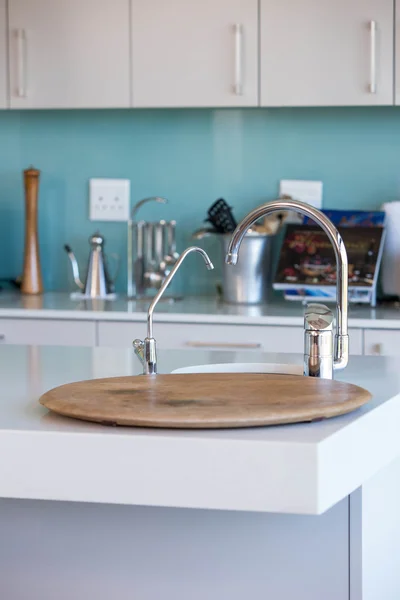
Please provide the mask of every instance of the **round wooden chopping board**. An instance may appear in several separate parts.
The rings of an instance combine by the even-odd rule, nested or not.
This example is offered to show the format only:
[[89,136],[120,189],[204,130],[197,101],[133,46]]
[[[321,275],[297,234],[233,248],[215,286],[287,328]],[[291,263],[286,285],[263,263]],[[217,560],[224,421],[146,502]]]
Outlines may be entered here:
[[166,428],[236,428],[312,421],[348,413],[363,405],[371,399],[370,393],[364,389],[348,383],[292,375],[231,373],[180,374],[122,377],[90,380],[63,385],[46,392],[39,401],[49,409],[64,416],[111,425]]

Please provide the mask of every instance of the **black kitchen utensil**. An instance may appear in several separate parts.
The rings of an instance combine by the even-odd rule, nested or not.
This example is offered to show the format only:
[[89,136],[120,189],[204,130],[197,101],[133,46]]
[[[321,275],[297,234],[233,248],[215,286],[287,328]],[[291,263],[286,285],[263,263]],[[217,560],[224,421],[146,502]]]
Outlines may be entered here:
[[234,231],[237,225],[237,223],[232,213],[231,207],[228,205],[224,199],[221,198],[214,202],[208,211],[208,217],[206,221],[211,223],[215,229],[219,233],[229,233]]

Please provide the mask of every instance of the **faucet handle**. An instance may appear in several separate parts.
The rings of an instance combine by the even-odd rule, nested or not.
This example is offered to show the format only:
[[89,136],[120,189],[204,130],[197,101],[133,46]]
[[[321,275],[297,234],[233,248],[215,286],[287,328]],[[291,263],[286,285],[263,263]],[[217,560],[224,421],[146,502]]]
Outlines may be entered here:
[[306,306],[304,317],[304,327],[306,331],[332,331],[333,327],[334,316],[332,311],[326,306],[322,304],[316,303],[311,303]]
[[136,355],[140,361],[142,365],[143,367],[145,362],[144,349],[144,341],[139,339],[135,339],[132,344]]
[[304,319],[304,375],[314,377],[332,379],[333,375],[333,314],[331,310],[323,304],[311,303],[306,308]]
[[146,337],[144,340],[136,339],[133,341],[133,345],[134,351],[136,355],[140,361],[143,367],[143,374],[149,375],[156,374],[157,370],[157,364],[156,341],[154,338],[150,338]]

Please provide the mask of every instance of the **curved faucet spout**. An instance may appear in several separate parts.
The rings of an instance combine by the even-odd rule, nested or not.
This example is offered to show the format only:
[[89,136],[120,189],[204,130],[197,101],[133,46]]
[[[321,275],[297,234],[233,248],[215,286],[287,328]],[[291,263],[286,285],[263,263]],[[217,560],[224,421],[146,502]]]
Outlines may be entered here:
[[250,227],[261,218],[269,214],[286,210],[291,210],[309,217],[319,225],[327,235],[334,249],[336,260],[336,294],[337,298],[336,317],[336,329],[334,359],[334,369],[342,369],[346,367],[348,360],[348,266],[347,253],[342,238],[334,225],[322,212],[307,204],[299,201],[289,199],[273,200],[264,204],[251,211],[238,225],[232,235],[225,260],[227,264],[235,265],[238,259],[239,249],[243,238]]
[[214,267],[207,253],[200,247],[193,246],[186,249],[179,257],[157,293],[153,299],[148,309],[147,318],[147,336],[143,341],[138,339],[134,340],[133,345],[135,353],[138,357],[143,367],[143,373],[146,375],[153,375],[157,374],[157,362],[156,341],[153,336],[153,312],[158,302],[172,280],[174,276],[187,256],[192,252],[196,252],[202,255],[207,269],[211,271]]
[[200,247],[193,246],[188,248],[183,252],[181,254],[158,292],[153,299],[148,309],[147,322],[147,338],[153,338],[153,312],[158,302],[171,282],[176,273],[185,259],[190,253],[195,252],[201,254],[208,270],[213,270],[214,267],[207,253]]

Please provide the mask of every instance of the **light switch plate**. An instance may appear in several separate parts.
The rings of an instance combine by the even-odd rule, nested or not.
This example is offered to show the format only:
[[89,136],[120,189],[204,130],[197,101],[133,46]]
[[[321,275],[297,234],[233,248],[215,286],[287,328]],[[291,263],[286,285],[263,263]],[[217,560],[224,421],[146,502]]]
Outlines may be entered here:
[[[290,196],[295,200],[305,202],[318,209],[322,209],[322,203],[323,183],[320,181],[292,180],[280,180],[280,188],[279,192],[280,196],[286,195]],[[298,222],[300,218],[293,213],[293,217],[290,217],[287,222]]]
[[130,181],[125,179],[90,179],[89,186],[89,219],[95,221],[128,221],[130,210]]

